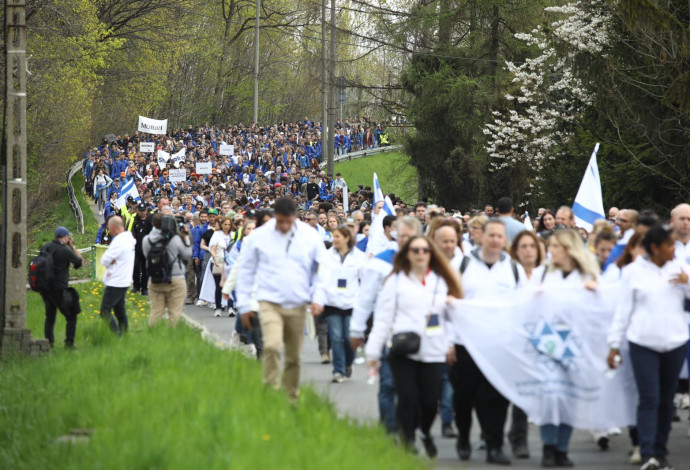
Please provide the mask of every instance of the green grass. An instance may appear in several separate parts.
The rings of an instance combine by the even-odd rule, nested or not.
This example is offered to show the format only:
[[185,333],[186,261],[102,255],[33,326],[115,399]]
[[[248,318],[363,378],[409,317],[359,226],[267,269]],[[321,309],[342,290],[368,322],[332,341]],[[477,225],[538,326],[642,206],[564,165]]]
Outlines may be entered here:
[[385,153],[336,164],[335,171],[340,172],[347,182],[349,187],[354,190],[358,184],[373,186],[373,172],[377,173],[382,189],[385,194],[393,193],[407,203],[412,204],[417,203],[418,191],[416,169],[409,164],[409,159],[405,154],[395,151]]
[[[94,244],[99,225],[92,212],[81,190],[84,184],[83,173],[79,172],[73,177],[72,181],[77,199],[81,207],[84,219],[85,233],[81,234],[77,230],[77,222],[70,205],[66,186],[62,191],[61,197],[55,201],[47,201],[39,214],[32,214],[30,222],[28,251],[30,260],[46,242],[52,241],[55,228],[62,225],[66,227],[73,235],[76,248],[85,248]],[[91,277],[91,261],[89,253],[85,254],[86,263],[78,270],[70,269],[70,279],[85,279]]]
[[[261,384],[259,363],[235,352],[220,350],[200,339],[199,333],[181,324],[175,330],[163,325],[150,331],[146,327],[147,306],[144,297],[127,294],[132,331],[123,338],[116,338],[96,315],[102,288],[99,284],[80,284],[83,311],[79,319],[76,351],[68,351],[58,345],[48,358],[11,358],[2,365],[0,388],[0,468],[5,469],[256,469],[427,468],[425,463],[395,447],[379,427],[362,427],[338,418],[332,406],[308,388],[304,388],[299,405],[293,409],[282,393],[266,389]],[[30,294],[28,324],[36,336],[41,337],[43,310],[39,296]],[[69,444],[56,442],[58,438],[74,429],[88,429],[94,431],[88,442]],[[63,339],[64,321],[60,318],[56,327],[56,345]]]

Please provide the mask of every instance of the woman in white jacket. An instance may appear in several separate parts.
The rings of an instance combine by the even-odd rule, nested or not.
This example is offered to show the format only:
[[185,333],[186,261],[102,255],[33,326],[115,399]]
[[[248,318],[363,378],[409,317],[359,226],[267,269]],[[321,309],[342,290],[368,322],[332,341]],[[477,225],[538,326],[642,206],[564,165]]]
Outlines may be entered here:
[[436,415],[441,392],[441,377],[451,339],[448,322],[448,303],[451,297],[462,298],[462,291],[459,278],[444,256],[427,237],[417,236],[410,239],[394,258],[392,273],[385,281],[376,306],[374,324],[365,351],[370,367],[378,367],[383,346],[393,334],[393,349],[395,349],[395,335],[401,333],[416,333],[421,338],[418,351],[407,355],[391,355],[389,360],[394,380],[397,397],[396,411],[400,435],[405,446],[414,452],[415,429],[419,428],[422,441],[428,456],[434,458],[438,453],[429,431]]
[[671,227],[667,225],[656,225],[649,230],[641,242],[647,255],[639,257],[622,272],[622,292],[608,336],[610,350],[608,358],[609,367],[615,368],[620,359],[619,349],[624,338],[628,341],[630,349],[630,359],[639,395],[637,414],[637,430],[642,459],[642,470],[671,469],[666,459],[668,438],[674,413],[673,400],[679,374],[686,356],[689,336],[684,307],[685,299],[690,298],[689,278],[688,273],[690,269],[686,264],[674,259],[675,247]]
[[354,355],[349,340],[349,326],[353,308],[359,292],[362,269],[367,260],[366,254],[355,248],[355,236],[346,226],[342,225],[332,230],[333,245],[328,251],[327,259],[329,270],[329,277],[326,302],[324,313],[330,331],[332,347],[333,383],[342,383],[345,377],[351,377]]
[[[591,290],[595,289],[599,275],[599,269],[594,259],[587,251],[579,235],[575,230],[567,229],[554,231],[547,241],[550,258],[546,271],[537,282],[541,282],[545,289],[567,286],[579,287],[583,286]],[[543,447],[542,467],[572,467],[573,463],[568,459],[569,442],[574,428],[569,424],[560,422],[542,425],[540,431]]]

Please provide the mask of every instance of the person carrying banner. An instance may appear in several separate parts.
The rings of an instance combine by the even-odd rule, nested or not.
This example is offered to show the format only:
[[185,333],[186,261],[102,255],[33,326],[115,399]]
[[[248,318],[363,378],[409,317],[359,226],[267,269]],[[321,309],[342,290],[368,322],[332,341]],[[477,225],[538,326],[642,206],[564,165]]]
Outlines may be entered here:
[[449,329],[447,323],[447,309],[451,298],[462,298],[462,290],[459,278],[445,257],[431,240],[422,236],[412,236],[402,247],[394,259],[392,272],[385,280],[378,298],[373,326],[365,351],[369,367],[379,367],[384,345],[392,334],[392,344],[388,358],[393,376],[397,395],[396,414],[400,428],[399,432],[404,446],[414,453],[415,430],[419,428],[419,435],[430,458],[436,458],[437,449],[430,434],[430,429],[435,418],[441,393],[441,381],[449,339]]
[[[350,327],[350,339],[352,350],[355,351],[364,345],[364,339],[368,321],[374,312],[378,296],[385,279],[391,272],[393,260],[396,250],[391,248],[378,254],[368,261],[363,270],[360,294],[358,299],[354,306]],[[378,400],[380,419],[389,434],[395,433],[397,429],[395,406],[395,386],[389,364],[387,360],[387,353],[385,349],[381,356],[379,371],[379,387]],[[393,237],[397,238],[398,246],[405,244],[410,237],[422,235],[422,227],[420,222],[413,217],[407,216],[395,221],[391,226],[398,229],[393,231]]]
[[623,271],[621,293],[607,339],[610,349],[607,361],[610,368],[616,368],[620,363],[619,347],[626,338],[630,349],[630,359],[639,395],[637,411],[637,430],[642,459],[641,470],[658,470],[672,468],[667,460],[667,443],[674,413],[673,400],[678,378],[687,353],[689,334],[683,305],[690,296],[689,277],[690,267],[682,261],[674,259],[675,251],[672,227],[664,224],[656,224],[645,234],[642,243],[647,255],[639,257]]
[[[594,259],[587,251],[578,233],[571,229],[562,229],[555,232],[548,240],[548,249],[551,257],[546,271],[543,275],[541,283],[545,289],[564,286],[583,286],[591,291],[596,288],[599,275],[599,269]],[[573,431],[573,427],[566,423],[542,424],[540,431],[543,447],[542,466],[546,468],[557,467],[572,467],[573,463],[568,458],[569,441]]]
[[[486,462],[501,465],[510,465],[510,461],[503,451],[504,430],[509,402],[493,387],[480,370],[463,344],[462,338],[456,335],[453,346],[448,350],[448,360],[451,365],[451,380],[454,390],[454,400],[458,438],[456,445],[458,456],[461,460],[469,460],[471,456],[470,433],[472,418],[472,408],[475,407],[486,443],[487,451]],[[521,287],[526,278],[524,269],[504,251],[507,241],[506,225],[499,219],[488,219],[482,230],[481,245],[465,256],[460,266],[460,271],[466,298],[486,298],[497,294],[508,293]]]

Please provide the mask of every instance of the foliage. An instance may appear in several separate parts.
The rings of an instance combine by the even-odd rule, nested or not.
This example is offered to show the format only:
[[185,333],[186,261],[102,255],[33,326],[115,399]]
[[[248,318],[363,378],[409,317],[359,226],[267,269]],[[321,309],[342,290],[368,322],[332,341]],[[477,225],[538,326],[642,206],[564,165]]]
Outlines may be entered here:
[[[112,334],[97,314],[102,286],[97,284],[79,285],[84,309],[78,324],[77,351],[68,351],[59,346],[47,358],[15,358],[4,364],[0,400],[13,405],[3,407],[0,419],[0,467],[16,469],[49,468],[54,469],[91,468],[111,469],[134,468],[218,469],[235,468],[305,468],[305,458],[311,468],[423,468],[425,463],[395,447],[379,427],[362,427],[338,418],[333,407],[305,386],[299,404],[293,409],[282,393],[261,386],[260,364],[235,352],[220,350],[201,340],[198,333],[183,325],[173,329],[163,325],[150,331],[145,327],[148,310],[145,298],[127,293],[127,307],[132,323],[130,332],[121,339]],[[32,293],[29,298],[29,325],[36,335],[40,335],[43,312],[41,299]],[[75,429],[93,431],[87,443],[60,443],[57,439]],[[64,321],[60,320],[56,326],[56,345],[61,340]]]

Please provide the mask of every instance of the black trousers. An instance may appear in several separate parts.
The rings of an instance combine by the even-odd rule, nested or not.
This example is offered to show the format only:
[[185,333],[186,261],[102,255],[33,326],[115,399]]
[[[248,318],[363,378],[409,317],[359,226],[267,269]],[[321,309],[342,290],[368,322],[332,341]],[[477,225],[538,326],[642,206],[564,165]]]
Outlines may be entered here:
[[509,441],[513,447],[520,445],[527,445],[528,435],[528,420],[525,412],[514,404],[512,404],[512,416],[510,430],[508,436]]
[[[125,298],[128,287],[118,287],[106,286],[104,292],[101,305],[101,310],[100,314],[103,319],[109,322],[111,328],[116,334],[120,335],[128,330],[128,319],[125,306]],[[111,315],[114,310],[115,316]]]
[[146,264],[146,259],[142,253],[136,253],[135,258],[133,274],[133,288],[136,290],[140,290],[144,291],[148,290],[148,274]]
[[74,345],[74,341],[76,333],[77,319],[77,315],[72,313],[64,306],[62,289],[58,292],[47,294],[41,294],[45,305],[45,312],[44,335],[49,341],[52,347],[54,344],[54,329],[58,308],[66,320],[66,326],[65,345]]
[[454,403],[459,442],[468,445],[472,420],[472,409],[475,408],[488,449],[501,449],[503,442],[504,430],[509,402],[489,383],[464,346],[455,345],[457,361],[451,369],[451,380],[454,390]]
[[391,357],[389,361],[397,395],[397,403],[396,412],[400,435],[406,444],[411,445],[415,439],[415,431],[417,427],[428,437],[432,425],[437,413],[438,404],[441,394],[441,380],[444,363],[428,363],[412,360],[406,357],[401,358]]
[[216,309],[222,309],[222,288],[220,284],[221,280],[221,275],[219,274],[213,274],[213,278],[215,283],[215,301]]

